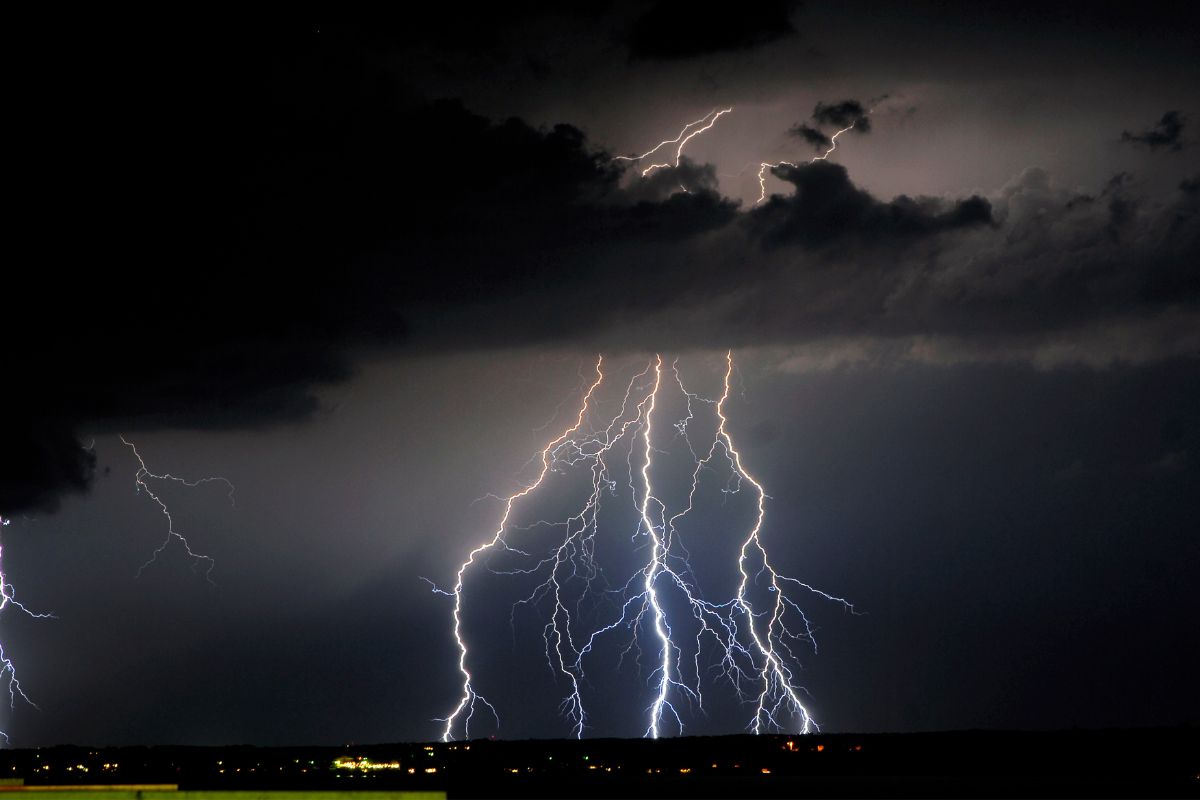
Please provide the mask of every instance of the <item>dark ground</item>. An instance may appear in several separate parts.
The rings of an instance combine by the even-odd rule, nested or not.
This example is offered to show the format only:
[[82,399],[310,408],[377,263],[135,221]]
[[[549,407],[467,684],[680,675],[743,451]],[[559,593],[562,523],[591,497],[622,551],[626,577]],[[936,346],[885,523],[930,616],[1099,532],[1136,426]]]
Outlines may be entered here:
[[[694,737],[657,740],[544,740],[274,748],[245,746],[92,748],[72,746],[0,752],[0,777],[23,778],[27,785],[173,783],[184,789],[445,789],[450,798],[507,797],[963,797],[1200,797],[1200,730],[1183,727],[1130,730],[1043,732],[960,732],[913,734]],[[339,758],[361,766],[334,768]]]

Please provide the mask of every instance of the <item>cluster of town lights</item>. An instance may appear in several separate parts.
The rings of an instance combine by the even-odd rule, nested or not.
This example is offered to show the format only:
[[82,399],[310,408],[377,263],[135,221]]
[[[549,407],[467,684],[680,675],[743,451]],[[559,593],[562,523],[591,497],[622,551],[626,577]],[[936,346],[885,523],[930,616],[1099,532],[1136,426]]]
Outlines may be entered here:
[[333,761],[333,767],[336,769],[347,770],[354,770],[364,772],[372,772],[386,770],[398,770],[402,767],[398,761],[377,762],[365,757],[359,757],[357,758],[340,758]]

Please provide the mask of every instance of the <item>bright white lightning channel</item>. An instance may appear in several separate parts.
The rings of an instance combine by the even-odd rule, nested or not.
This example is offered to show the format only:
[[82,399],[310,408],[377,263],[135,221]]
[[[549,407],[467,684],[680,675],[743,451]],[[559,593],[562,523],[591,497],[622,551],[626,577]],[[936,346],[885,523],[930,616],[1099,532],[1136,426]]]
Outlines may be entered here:
[[[766,170],[783,166],[797,168],[797,164],[786,161],[781,161],[776,163],[763,162],[759,164],[758,177],[760,188],[760,196],[756,201],[756,205],[762,203],[766,197]],[[837,148],[837,140],[843,134],[855,128],[861,119],[857,119],[849,125],[831,134],[829,147],[821,154],[812,158],[808,163],[813,163],[826,160]],[[869,117],[874,111],[877,106],[873,106],[865,111],[864,117]],[[875,102],[886,99],[886,95]]]
[[227,478],[217,476],[188,480],[167,473],[157,474],[150,471],[136,446],[122,435],[120,439],[133,453],[138,462],[139,467],[135,474],[135,486],[138,493],[144,493],[156,504],[167,521],[167,531],[162,543],[154,550],[150,557],[137,571],[138,578],[175,540],[180,543],[196,569],[206,564],[205,579],[212,585],[211,575],[216,563],[211,557],[194,551],[188,539],[176,529],[174,519],[166,504],[151,487],[147,480],[172,482],[189,488],[211,483],[222,483],[228,490],[228,496],[231,506],[235,505],[235,487]]
[[641,176],[645,177],[655,170],[671,167],[679,167],[685,147],[690,140],[712,128],[720,117],[732,112],[732,107],[721,109],[714,109],[704,116],[687,124],[675,138],[664,140],[649,150],[639,155],[633,156],[615,156],[613,160],[630,161],[641,161],[648,158],[669,145],[676,145],[673,161],[658,163],[652,163],[642,169]]
[[[496,575],[535,576],[541,581],[517,606],[548,607],[542,638],[551,673],[566,681],[560,708],[573,736],[581,738],[589,726],[584,695],[586,662],[603,640],[624,635],[621,657],[654,653],[646,681],[651,694],[644,735],[651,738],[684,732],[679,702],[704,709],[702,647],[706,640],[717,645],[715,671],[752,712],[745,728],[755,733],[791,730],[807,733],[818,729],[795,679],[796,657],[792,645],[801,641],[815,648],[812,624],[788,591],[811,593],[855,611],[850,603],[776,571],[763,538],[767,495],[761,483],[746,469],[727,427],[726,409],[734,367],[732,353],[727,353],[722,395],[715,401],[688,391],[675,361],[668,366],[657,355],[629,380],[617,414],[597,420],[596,397],[605,379],[601,357],[572,424],[546,444],[535,459],[541,463],[536,479],[504,499],[500,522],[490,538],[472,551],[458,569],[452,591],[434,590],[454,599],[452,633],[458,647],[462,694],[443,722],[442,740],[468,736],[477,705],[485,706],[499,722],[497,708],[477,691],[463,621],[470,572],[479,565]],[[745,535],[737,537],[733,573],[738,582],[735,596],[718,602],[705,599],[696,584],[678,527],[694,508],[704,474],[728,472],[723,492],[736,494],[748,485],[754,496],[755,518]],[[618,493],[618,480],[609,459],[623,440],[625,479],[638,521],[630,543],[648,552],[646,563],[617,588],[611,589],[595,560],[601,500]],[[541,520],[521,528],[510,524],[517,502],[529,503],[550,472],[563,473],[580,468],[590,475],[591,492],[578,511],[565,520]],[[683,440],[694,464],[686,505],[672,514],[654,488],[655,456],[665,451],[662,430],[671,431],[673,441]],[[580,606],[588,594],[619,598],[608,620],[590,629],[581,621]],[[536,528],[561,528],[563,537],[546,552],[536,553],[516,547],[513,537]],[[715,432],[704,450],[696,450],[688,429],[704,405],[712,411]],[[677,392],[687,408],[682,418],[668,425],[657,417],[663,391]],[[485,563],[499,554],[522,565],[500,571]],[[673,631],[671,624],[691,626],[696,633],[682,638]]]
[[[637,162],[648,158],[670,145],[675,145],[674,159],[670,161],[652,163],[642,169],[641,176],[645,177],[658,169],[679,167],[685,147],[690,140],[712,128],[720,117],[732,112],[733,107],[714,109],[704,116],[686,124],[674,138],[663,140],[649,150],[639,155],[625,156],[615,156],[614,160]],[[757,175],[761,193],[754,204],[761,204],[766,198],[766,179],[768,170],[784,166],[795,168],[799,165],[790,161],[768,162],[759,163]],[[855,128],[860,120],[856,120],[849,125],[837,131],[830,136],[830,145],[825,151],[806,162],[813,163],[826,160],[837,149],[839,137]],[[864,113],[868,117],[875,109],[871,108]]]
[[[755,204],[763,203],[766,196],[766,170],[783,166],[797,168],[797,164],[786,161],[781,161],[776,163],[762,162],[759,167],[758,174],[760,189],[760,195]],[[857,120],[848,126],[834,133],[830,138],[830,145],[825,152],[811,159],[808,163],[813,163],[826,160],[836,149],[838,137],[854,128],[857,123]]]

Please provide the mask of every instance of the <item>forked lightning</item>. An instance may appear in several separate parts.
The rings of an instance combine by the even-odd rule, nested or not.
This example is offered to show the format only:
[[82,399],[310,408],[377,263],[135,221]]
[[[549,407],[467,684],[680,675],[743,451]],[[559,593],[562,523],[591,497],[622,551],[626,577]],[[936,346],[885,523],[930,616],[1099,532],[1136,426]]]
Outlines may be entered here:
[[[590,725],[585,701],[586,663],[604,640],[617,637],[621,655],[651,653],[644,735],[653,738],[685,731],[680,702],[703,709],[704,641],[716,643],[717,672],[752,711],[745,727],[755,733],[793,729],[805,733],[818,729],[795,677],[795,642],[815,643],[812,625],[788,590],[802,590],[854,610],[850,603],[778,572],[770,560],[763,534],[767,495],[761,483],[747,470],[728,430],[726,410],[735,363],[730,351],[726,356],[722,395],[715,401],[688,391],[675,361],[668,366],[659,354],[629,380],[616,415],[596,423],[598,395],[605,380],[603,357],[599,357],[572,424],[542,447],[538,475],[518,492],[504,498],[500,520],[489,539],[473,549],[458,569],[452,590],[434,590],[453,598],[452,633],[458,647],[461,695],[443,722],[442,740],[468,736],[476,711],[483,706],[499,721],[497,707],[481,695],[470,667],[464,620],[470,575],[480,565],[497,575],[536,576],[538,585],[516,605],[545,607],[543,638],[547,663],[568,689],[559,706],[573,735],[581,738]],[[737,493],[749,486],[756,514],[746,533],[731,543],[737,587],[735,595],[722,601],[706,600],[695,581],[678,527],[694,508],[705,472],[728,473],[725,492]],[[647,555],[644,564],[619,587],[609,590],[595,556],[602,499],[620,493],[611,458],[622,441],[626,481],[637,518],[630,542]],[[534,502],[550,473],[567,473],[576,468],[590,476],[590,494],[568,519],[517,526],[512,523],[515,506]],[[672,514],[655,488],[655,458],[665,448],[663,429],[684,442],[694,464],[686,503]],[[617,596],[610,618],[592,627],[584,625],[579,609],[588,595]],[[716,431],[700,456],[688,433],[699,406],[711,407]],[[537,527],[561,527],[563,537],[547,551],[538,554],[513,539]],[[667,391],[679,393],[686,411],[681,419],[661,421],[660,401]],[[524,563],[516,568],[492,569],[487,559],[500,555]],[[696,632],[687,643],[674,630],[686,627]]]
[[[6,681],[10,699],[10,708],[14,708],[18,697],[33,707],[37,707],[24,692],[17,675],[16,666],[6,652],[2,642],[0,642],[0,680]],[[3,570],[2,559],[2,546],[0,546],[0,614],[10,606],[31,617],[40,619],[53,618],[53,614],[34,612],[17,600],[14,587],[9,583]],[[0,528],[6,527],[10,524],[10,520],[0,516]],[[7,743],[10,739],[5,731],[0,730],[0,735]]]
[[186,487],[194,487],[210,483],[220,483],[227,487],[231,507],[235,502],[234,496],[235,487],[227,478],[216,476],[202,478],[190,481],[167,473],[157,474],[150,471],[136,446],[122,435],[120,439],[133,453],[138,462],[139,467],[135,474],[135,484],[137,492],[144,493],[156,504],[167,521],[167,531],[162,543],[154,550],[150,557],[136,572],[139,577],[146,568],[154,563],[173,541],[178,541],[182,546],[195,567],[206,564],[205,577],[209,584],[213,583],[211,576],[215,563],[212,558],[194,551],[188,539],[176,529],[174,520],[166,504],[146,480],[165,481],[176,483]]

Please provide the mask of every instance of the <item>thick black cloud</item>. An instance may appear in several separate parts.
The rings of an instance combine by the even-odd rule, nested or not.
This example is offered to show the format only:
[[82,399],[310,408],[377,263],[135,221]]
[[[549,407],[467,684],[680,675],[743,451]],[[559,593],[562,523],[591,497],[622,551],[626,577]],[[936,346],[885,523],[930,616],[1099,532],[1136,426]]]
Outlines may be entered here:
[[0,507],[5,512],[35,508],[56,508],[61,493],[87,490],[95,464],[95,458],[59,420],[47,420],[26,416],[19,421],[24,430],[15,430],[10,422],[3,427],[10,435],[5,457],[0,464]]
[[850,127],[859,134],[865,134],[871,131],[869,113],[858,100],[849,99],[834,103],[817,102],[809,121],[795,124],[788,132],[810,145],[818,152],[829,150],[833,143],[831,136],[821,131],[822,126],[840,130]]
[[860,133],[867,133],[871,127],[868,112],[859,101],[851,99],[833,103],[817,102],[812,115],[813,121],[819,125],[827,125],[841,129],[853,125],[854,129]]
[[[598,242],[670,243],[730,222],[736,206],[713,193],[711,176],[698,169],[690,195],[633,195],[619,188],[620,168],[568,124],[541,131],[515,119],[494,124],[454,103],[417,100],[355,43],[333,37],[260,31],[224,42],[219,61],[202,49],[154,50],[113,69],[104,82],[129,89],[104,98],[111,126],[48,173],[49,161],[29,175],[30,208],[55,209],[29,220],[43,245],[42,263],[19,266],[6,290],[21,302],[4,321],[13,352],[5,367],[22,384],[3,419],[7,471],[0,485],[0,512],[52,506],[59,492],[86,488],[92,462],[78,453],[77,432],[129,426],[240,427],[302,419],[316,408],[312,386],[349,376],[356,351],[408,342],[410,310],[504,299],[546,285],[588,281],[570,274],[571,254]],[[58,188],[70,182],[80,213],[67,215]],[[162,68],[147,76],[149,60]]]
[[[313,386],[350,376],[363,356],[539,343],[534,349],[377,363],[346,389],[343,410],[299,431],[146,438],[148,463],[225,473],[239,484],[239,512],[203,490],[180,520],[219,561],[217,594],[165,565],[125,582],[156,541],[137,535],[144,508],[123,479],[130,455],[99,435],[99,460],[115,459],[112,489],[53,518],[5,528],[12,571],[37,576],[24,600],[62,619],[23,634],[20,615],[5,618],[5,640],[45,711],[12,723],[27,745],[63,741],[418,741],[454,691],[445,602],[411,577],[453,578],[450,549],[476,538],[493,513],[465,516],[462,499],[505,486],[529,428],[542,423],[575,364],[548,373],[546,349],[739,347],[747,388],[733,416],[773,497],[768,535],[807,581],[852,599],[870,615],[822,626],[822,656],[807,662],[819,719],[840,730],[1195,723],[1196,512],[1200,392],[1200,184],[1193,147],[1145,163],[1115,139],[1186,103],[1195,72],[1193,6],[1022,3],[821,6],[798,35],[758,51],[676,61],[631,60],[613,41],[630,6],[600,3],[604,20],[565,24],[512,7],[421,9],[397,24],[347,30],[162,23],[131,38],[92,28],[83,50],[63,25],[13,75],[10,175],[15,237],[0,286],[4,365],[0,512],[45,507],[87,483],[91,433],[177,427],[258,427],[306,419],[317,407]],[[721,102],[741,108],[697,152],[719,152],[722,173],[741,168],[744,151],[803,116],[817,97],[835,100],[882,87],[911,93],[923,114],[909,121],[880,107],[865,147],[845,135],[832,159],[850,164],[847,174],[767,183],[783,197],[739,208],[717,192],[712,166],[688,163],[640,182],[598,153],[577,129],[504,121],[513,108],[553,123],[582,107],[614,144],[636,113],[639,130],[682,122]],[[336,640],[333,690],[313,693],[294,666]],[[738,129],[748,103],[782,111],[813,91],[799,115]],[[953,225],[952,215],[976,184],[990,207],[989,220]],[[471,96],[465,107],[410,93],[396,76],[450,96]],[[526,56],[545,60],[551,76],[521,84]],[[1114,629],[1133,658],[1110,658]],[[522,713],[500,732],[532,734]],[[1015,143],[1009,160],[995,161],[1002,135]],[[54,79],[24,102],[36,75]],[[939,197],[892,201],[896,192]]]
[[[837,335],[954,334],[1000,349],[1011,339],[1122,317],[1189,319],[1197,298],[1197,200],[1186,188],[1167,204],[1147,203],[1119,179],[1094,198],[1052,188],[1045,173],[1031,173],[997,197],[879,199],[854,184],[845,168],[826,162],[775,170],[793,191],[747,210],[717,193],[713,167],[689,162],[639,181],[567,124],[540,130],[518,120],[490,121],[453,102],[418,99],[371,52],[337,37],[273,30],[228,34],[216,58],[208,41],[166,43],[106,64],[71,109],[81,119],[107,121],[81,142],[66,121],[47,126],[20,188],[37,255],[12,269],[6,288],[6,371],[11,385],[0,433],[9,454],[0,488],[0,513],[52,506],[61,493],[86,489],[92,464],[77,434],[149,427],[252,427],[303,419],[317,408],[313,387],[348,377],[361,353],[379,348],[474,348],[599,337],[629,347],[785,343]],[[855,108],[832,103],[813,115],[832,124]],[[1162,331],[1144,345],[1152,352],[1168,340]]]
[[797,187],[792,195],[773,198],[749,215],[748,232],[766,248],[765,261],[780,271],[763,281],[761,292],[748,291],[735,310],[745,330],[752,325],[754,341],[793,342],[848,339],[852,360],[870,356],[863,339],[891,339],[895,347],[879,350],[885,358],[907,353],[920,360],[938,363],[1007,360],[1048,366],[1110,366],[1117,363],[1143,363],[1173,356],[1200,356],[1196,324],[1200,307],[1200,210],[1196,195],[1182,190],[1165,202],[1143,198],[1124,176],[1116,176],[1094,197],[1056,186],[1044,170],[1030,169],[991,197],[956,200],[898,198],[881,202],[850,183],[835,164],[820,162],[779,172]]
[[635,19],[630,26],[626,43],[633,58],[663,60],[689,58],[707,54],[749,49],[797,34],[791,18],[799,3],[787,0],[774,0],[746,5],[730,13],[717,13],[680,0],[660,0]]
[[830,138],[819,130],[805,123],[799,123],[788,131],[788,132],[813,146],[814,150],[821,151],[827,150],[832,143]]
[[1182,135],[1185,126],[1186,118],[1177,110],[1168,110],[1154,126],[1140,133],[1123,132],[1121,138],[1122,142],[1145,146],[1152,150],[1157,150],[1161,148],[1179,152],[1185,145]]
[[795,185],[795,193],[789,197],[774,196],[752,215],[753,224],[769,246],[793,245],[819,247],[851,240],[855,243],[876,244],[932,235],[945,231],[992,222],[991,207],[986,199],[976,196],[949,204],[935,199],[898,197],[888,202],[881,202],[852,183],[844,166],[826,161],[817,161],[794,167],[785,165],[772,169],[774,175]]
[[[718,180],[714,165],[698,164],[685,156],[681,156],[678,167],[656,169],[631,184],[626,190],[626,196],[635,201],[661,201],[679,192],[703,191],[716,192],[718,188]],[[638,171],[645,168],[639,166]]]

